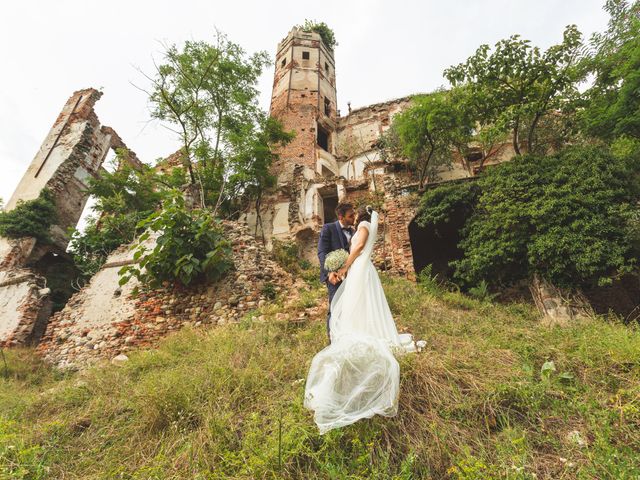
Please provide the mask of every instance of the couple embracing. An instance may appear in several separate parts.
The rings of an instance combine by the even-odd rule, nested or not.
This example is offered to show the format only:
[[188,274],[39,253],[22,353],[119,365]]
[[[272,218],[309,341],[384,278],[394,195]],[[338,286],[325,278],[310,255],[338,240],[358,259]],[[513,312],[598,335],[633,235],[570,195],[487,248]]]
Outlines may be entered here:
[[[321,279],[328,286],[330,307],[326,325],[331,344],[317,353],[312,362],[308,376],[305,391],[305,407],[314,411],[314,418],[321,433],[376,415],[393,416],[397,414],[399,387],[399,365],[393,354],[415,351],[415,345],[410,334],[399,334],[391,313],[377,272],[371,260],[378,229],[378,213],[368,206],[359,208],[356,214],[352,204],[340,203],[336,209],[337,221],[323,225],[317,250],[321,269]],[[328,272],[325,267],[325,259],[329,253],[340,249],[348,251],[347,261],[337,270]]]

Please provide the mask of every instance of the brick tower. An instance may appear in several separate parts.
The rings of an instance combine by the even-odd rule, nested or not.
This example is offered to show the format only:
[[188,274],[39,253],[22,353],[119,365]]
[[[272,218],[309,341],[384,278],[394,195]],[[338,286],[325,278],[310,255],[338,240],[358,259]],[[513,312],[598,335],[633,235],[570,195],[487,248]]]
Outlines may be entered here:
[[271,115],[282,122],[286,130],[295,130],[297,134],[295,139],[287,146],[280,151],[280,161],[274,167],[274,173],[280,174],[295,164],[307,167],[318,174],[338,174],[335,158],[336,150],[336,134],[337,120],[334,52],[326,46],[318,33],[305,31],[294,27],[278,46],[276,55],[274,80],[270,111]]

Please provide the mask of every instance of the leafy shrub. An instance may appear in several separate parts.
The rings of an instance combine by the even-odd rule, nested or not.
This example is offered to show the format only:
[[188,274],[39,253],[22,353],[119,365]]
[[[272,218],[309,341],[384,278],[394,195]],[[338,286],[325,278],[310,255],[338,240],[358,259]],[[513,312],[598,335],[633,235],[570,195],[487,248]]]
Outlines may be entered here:
[[420,271],[417,277],[417,282],[420,287],[424,290],[430,293],[438,293],[442,291],[442,288],[438,279],[438,275],[432,273],[432,266],[433,265],[429,264]]
[[638,190],[634,183],[633,166],[629,160],[615,157],[606,147],[571,147],[557,154],[546,156],[527,155],[489,169],[480,178],[478,184],[481,191],[476,208],[464,227],[460,246],[465,256],[460,260],[452,262],[458,278],[468,284],[477,284],[484,279],[491,283],[508,282],[538,274],[561,287],[571,287],[608,282],[621,272],[629,271],[633,265],[631,225],[637,212]]
[[[214,219],[208,209],[188,210],[181,195],[175,194],[163,203],[162,210],[155,212],[139,223],[139,227],[147,230],[139,239],[135,247],[134,259],[140,262],[136,265],[127,265],[120,269],[120,285],[124,284],[132,277],[136,277],[141,283],[154,287],[165,281],[176,281],[184,285],[188,285],[196,281],[215,281],[222,277],[232,266],[230,243],[224,239],[221,227]],[[153,231],[159,234],[154,248],[150,251],[144,244]]]
[[266,282],[263,286],[261,290],[262,295],[264,295],[267,299],[271,300],[275,299],[277,292],[276,292],[274,284],[270,282]]
[[477,286],[472,287],[468,290],[468,294],[474,298],[483,301],[491,301],[499,294],[491,294],[489,290],[489,285],[483,278]]
[[475,183],[467,182],[461,183],[450,183],[428,189],[421,198],[419,210],[416,219],[419,226],[424,227],[428,225],[435,225],[442,222],[447,223],[455,213],[463,213],[464,217],[468,216],[477,202],[480,193],[480,189]]
[[28,201],[19,201],[15,208],[9,212],[0,211],[0,235],[11,238],[34,237],[39,241],[46,243],[52,242],[49,231],[52,224],[56,221],[57,217],[52,193],[47,189],[43,189],[38,198]]
[[168,174],[160,175],[147,166],[132,168],[123,157],[127,152],[119,148],[117,161],[120,166],[113,172],[103,172],[100,177],[92,178],[87,193],[98,200],[92,209],[99,215],[90,217],[87,225],[82,232],[72,229],[72,240],[68,248],[77,266],[86,277],[90,277],[101,268],[109,254],[121,245],[132,242],[143,231],[136,225],[159,207],[163,198],[167,195],[167,187],[184,184],[184,171],[179,168],[174,169]]
[[285,270],[294,274],[300,274],[302,270],[310,269],[312,266],[308,260],[301,258],[299,246],[293,241],[289,242],[273,239],[272,242],[272,258]]

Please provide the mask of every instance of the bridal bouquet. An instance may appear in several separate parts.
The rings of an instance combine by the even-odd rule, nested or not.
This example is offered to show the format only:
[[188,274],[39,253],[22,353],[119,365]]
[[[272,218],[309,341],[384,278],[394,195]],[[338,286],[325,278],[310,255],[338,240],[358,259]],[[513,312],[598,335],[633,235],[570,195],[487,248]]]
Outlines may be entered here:
[[325,257],[325,261],[324,266],[326,270],[330,272],[334,272],[340,269],[345,263],[349,255],[347,251],[343,249],[339,249],[331,252]]

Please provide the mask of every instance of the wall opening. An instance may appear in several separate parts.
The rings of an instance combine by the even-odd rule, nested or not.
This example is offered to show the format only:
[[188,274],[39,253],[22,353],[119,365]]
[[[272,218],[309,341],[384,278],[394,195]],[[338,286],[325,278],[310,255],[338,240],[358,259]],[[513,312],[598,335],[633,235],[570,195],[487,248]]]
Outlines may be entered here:
[[337,217],[335,213],[335,210],[338,204],[338,199],[337,188],[335,184],[330,186],[326,186],[318,190],[321,205],[322,219],[322,223],[328,223],[336,221]]
[[281,67],[285,67],[286,63],[286,59],[287,58],[283,59],[281,63]]
[[305,60],[309,60],[310,58],[310,52],[308,51],[303,51],[302,54],[302,59]]
[[32,263],[27,264],[36,272],[46,278],[46,285],[51,291],[50,295],[52,314],[60,310],[64,307],[71,296],[75,293],[78,280],[81,276],[81,272],[76,267],[70,255],[63,253],[49,251]]
[[326,116],[331,116],[331,104],[329,100],[330,99],[325,98],[324,101],[324,111]]
[[460,240],[460,232],[466,220],[466,214],[462,211],[453,212],[449,222],[443,222],[425,227],[420,227],[416,222],[415,218],[411,221],[408,228],[413,258],[414,268],[417,275],[428,265],[432,265],[432,274],[437,274],[439,279],[451,279],[454,270],[449,266],[449,262],[463,258],[463,252],[457,247]]
[[469,162],[478,162],[482,160],[483,158],[483,153],[479,150],[471,150],[465,157],[468,163]]
[[329,150],[329,134],[324,128],[319,125],[318,124],[317,133],[317,144],[323,149],[328,152]]
[[334,173],[324,165],[322,165],[321,170],[321,175],[325,177],[333,177],[334,175]]

